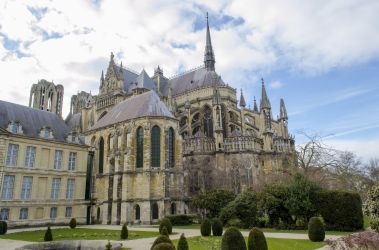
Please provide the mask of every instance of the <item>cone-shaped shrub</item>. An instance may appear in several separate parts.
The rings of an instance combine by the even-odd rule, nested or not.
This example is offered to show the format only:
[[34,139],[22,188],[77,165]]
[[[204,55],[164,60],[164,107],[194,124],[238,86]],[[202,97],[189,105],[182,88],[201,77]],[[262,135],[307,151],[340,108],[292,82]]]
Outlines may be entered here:
[[127,226],[125,223],[122,227],[120,237],[122,239],[128,239],[128,231]]
[[52,231],[51,231],[50,227],[48,227],[46,232],[45,233],[44,237],[44,241],[53,241]]
[[212,220],[212,232],[213,236],[222,236],[223,230],[223,225],[220,219],[216,218]]
[[112,250],[112,246],[109,240],[108,241],[108,242],[105,248],[107,250]]
[[210,220],[207,218],[206,218],[202,221],[201,226],[201,235],[204,236],[210,236],[211,232],[211,226],[212,228]]
[[262,231],[256,228],[254,228],[250,231],[248,239],[248,250],[267,250],[268,248],[267,244],[266,239]]
[[6,234],[7,230],[7,223],[4,221],[0,221],[0,235],[5,234]]
[[163,233],[161,232],[163,228],[163,227],[167,227],[166,228],[168,232],[168,234],[172,234],[172,226],[171,221],[167,218],[163,218],[161,222],[160,221],[159,231],[161,235]]
[[77,222],[75,218],[72,218],[69,223],[69,227],[72,229],[76,228],[77,224]]
[[229,227],[225,232],[222,238],[221,245],[221,250],[246,250],[246,245],[244,237],[238,229],[234,227]]
[[187,250],[189,249],[187,240],[186,239],[184,235],[185,234],[182,234],[178,242],[177,250]]
[[164,226],[160,232],[160,234],[165,236],[169,237],[169,234],[167,228]]
[[155,245],[153,249],[154,250],[175,250],[175,246],[173,244],[169,243],[160,243],[156,245]]
[[325,232],[324,225],[320,218],[318,217],[313,217],[309,220],[308,227],[308,235],[310,240],[315,242],[322,241],[325,239]]
[[160,235],[162,236],[158,236],[154,242],[151,247],[151,250],[153,250],[153,248],[157,245],[161,243],[168,243],[172,244],[171,240],[166,236]]

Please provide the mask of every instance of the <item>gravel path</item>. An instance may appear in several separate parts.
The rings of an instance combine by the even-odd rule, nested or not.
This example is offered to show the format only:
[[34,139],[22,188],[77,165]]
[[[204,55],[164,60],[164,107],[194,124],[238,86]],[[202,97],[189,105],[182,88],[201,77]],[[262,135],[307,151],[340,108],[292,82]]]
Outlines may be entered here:
[[[155,239],[155,237],[151,238],[147,238],[139,239],[132,240],[120,241],[125,246],[133,250],[149,250],[151,246]],[[298,239],[308,239],[308,234],[284,233],[273,233],[267,232],[263,234],[268,238]],[[27,244],[32,244],[29,242],[14,240],[0,239],[0,249],[5,250],[11,250],[23,246]],[[170,236],[170,239],[178,239],[183,232],[187,238],[196,236],[200,236],[200,229],[173,229],[173,232],[178,233]],[[117,225],[88,225],[84,226],[79,226],[77,227],[87,228],[116,230],[120,230],[121,226]],[[157,231],[158,228],[134,226],[134,227],[131,226],[127,229],[135,231]],[[8,232],[9,233],[24,231],[45,230],[47,227],[40,227],[38,228],[10,229]],[[342,236],[337,236],[327,235],[325,239],[329,239],[341,237]],[[243,236],[248,236],[249,232],[247,231],[242,231]],[[66,227],[52,227],[52,229],[57,228],[68,228]]]

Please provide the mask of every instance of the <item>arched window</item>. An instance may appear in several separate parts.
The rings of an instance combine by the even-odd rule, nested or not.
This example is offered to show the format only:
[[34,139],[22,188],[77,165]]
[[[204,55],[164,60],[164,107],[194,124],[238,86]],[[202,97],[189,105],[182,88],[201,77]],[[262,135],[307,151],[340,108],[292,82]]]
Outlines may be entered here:
[[140,126],[137,130],[136,137],[137,135],[137,152],[136,167],[138,168],[142,168],[143,166],[143,149],[144,145],[143,139],[144,141],[143,128],[141,127]]
[[135,207],[135,220],[140,220],[140,206],[137,204]]
[[168,131],[168,139],[167,143],[168,151],[168,167],[171,168],[175,166],[175,156],[174,152],[175,148],[175,136],[173,128],[170,127]]
[[158,126],[154,126],[152,129],[151,134],[151,161],[152,167],[160,167],[160,129]]
[[159,212],[157,203],[153,203],[152,206],[152,218],[153,220],[157,220],[159,217]]
[[104,140],[101,136],[100,138],[99,143],[99,174],[102,174],[103,173],[104,157]]
[[212,111],[210,107],[208,106],[204,106],[204,113],[203,118],[204,132],[207,137],[213,137],[213,126],[212,115]]
[[172,203],[171,206],[171,214],[176,214],[176,203]]

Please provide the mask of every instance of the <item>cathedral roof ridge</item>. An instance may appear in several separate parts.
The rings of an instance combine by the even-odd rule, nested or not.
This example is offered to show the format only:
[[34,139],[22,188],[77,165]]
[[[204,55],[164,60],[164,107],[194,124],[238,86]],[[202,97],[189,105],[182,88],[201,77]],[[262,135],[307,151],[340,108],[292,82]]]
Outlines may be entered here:
[[205,68],[204,65],[200,65],[198,66],[197,66],[193,68],[187,70],[183,72],[176,74],[172,76],[168,77],[168,80],[170,80],[184,75],[195,71],[202,68]]

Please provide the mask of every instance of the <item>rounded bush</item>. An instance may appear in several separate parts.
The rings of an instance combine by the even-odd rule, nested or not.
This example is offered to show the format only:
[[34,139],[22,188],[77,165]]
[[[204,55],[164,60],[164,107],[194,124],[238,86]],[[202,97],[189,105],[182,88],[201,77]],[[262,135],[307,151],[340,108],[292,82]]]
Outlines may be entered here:
[[250,231],[248,239],[248,250],[267,250],[268,248],[266,239],[262,231],[256,228],[254,228]]
[[169,234],[167,229],[164,225],[162,229],[160,232],[160,234],[165,236],[169,237]]
[[246,250],[246,245],[244,237],[238,229],[234,227],[229,227],[225,232],[222,238],[221,245],[221,250]]
[[45,233],[44,237],[44,241],[53,241],[52,231],[51,231],[50,227],[48,227],[46,232]]
[[0,235],[6,234],[7,230],[7,223],[4,221],[0,221]]
[[162,234],[162,232],[161,232],[163,228],[163,227],[167,227],[166,228],[168,232],[168,234],[172,234],[172,225],[169,219],[167,218],[163,218],[160,223],[159,230],[160,234]]
[[178,242],[177,250],[188,250],[189,248],[188,243],[184,235],[185,234],[182,234]]
[[108,242],[105,248],[105,250],[112,250],[112,245],[108,239]]
[[212,232],[213,236],[222,236],[223,230],[223,225],[220,219],[216,218],[214,220],[213,218],[212,225]]
[[318,217],[313,217],[309,220],[308,227],[308,235],[310,240],[316,242],[323,241],[325,238],[325,232],[324,225],[320,218]]
[[210,220],[207,218],[206,218],[202,221],[201,226],[201,235],[204,236],[210,236],[211,232],[211,228],[212,228]]
[[69,223],[69,227],[72,229],[76,228],[77,224],[77,222],[75,218],[72,218]]
[[127,226],[125,223],[122,227],[121,231],[120,238],[126,240],[124,239],[128,239],[128,231]]
[[161,235],[157,237],[153,243],[151,247],[151,250],[153,250],[153,248],[157,245],[161,243],[168,243],[172,244],[171,240],[166,236]]
[[173,244],[169,243],[160,243],[156,245],[155,245],[153,249],[154,250],[175,250],[175,246]]

